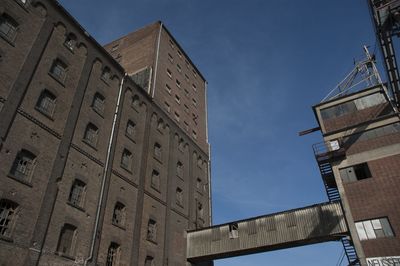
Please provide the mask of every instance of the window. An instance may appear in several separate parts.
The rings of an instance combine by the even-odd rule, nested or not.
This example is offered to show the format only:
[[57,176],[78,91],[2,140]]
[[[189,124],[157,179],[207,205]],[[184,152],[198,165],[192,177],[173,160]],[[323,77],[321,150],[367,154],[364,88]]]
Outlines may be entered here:
[[101,74],[101,79],[105,81],[108,81],[110,79],[111,73],[109,68],[108,67],[104,67]]
[[139,108],[140,102],[139,97],[138,95],[134,95],[132,98],[132,100],[131,104],[134,109],[135,109]]
[[36,156],[30,152],[26,150],[21,150],[16,157],[14,161],[13,165],[11,169],[10,174],[15,177],[25,181],[30,182],[31,176],[33,172],[35,161]]
[[148,240],[156,243],[157,241],[157,224],[155,220],[151,219],[149,219],[148,223],[147,234],[147,238]]
[[185,79],[188,83],[189,81],[189,77],[186,73],[185,75]]
[[65,224],[61,230],[58,244],[57,248],[57,252],[61,255],[65,255],[71,257],[72,257],[74,253],[74,249],[76,238],[76,227],[70,224]]
[[170,105],[166,102],[163,104],[165,104],[165,108],[168,113],[171,111]]
[[6,14],[2,14],[2,15],[0,18],[0,36],[4,38],[6,40],[10,42],[14,42],[15,38],[16,38],[18,25],[15,20],[10,17],[10,16]]
[[234,238],[238,238],[239,236],[239,228],[237,223],[232,223],[230,224],[229,225],[229,238],[234,239]]
[[89,123],[86,128],[84,136],[84,141],[94,147],[96,147],[98,138],[98,129],[94,124],[90,123]]
[[154,170],[152,171],[151,182],[151,187],[152,187],[157,190],[161,189],[160,188],[160,175],[158,171]]
[[86,188],[86,184],[85,183],[81,181],[76,179],[73,184],[71,188],[68,200],[69,203],[75,206],[79,207],[83,207]]
[[154,258],[151,256],[146,256],[145,262],[144,266],[154,266]]
[[160,144],[159,143],[155,143],[154,146],[154,155],[157,159],[161,160],[162,156],[162,149]]
[[175,100],[179,105],[180,103],[180,97],[177,95],[175,95]]
[[119,46],[119,44],[117,44],[113,46],[112,47],[111,51],[113,52],[117,50],[118,50]]
[[193,138],[196,139],[197,139],[197,132],[193,130],[192,133]]
[[193,74],[195,78],[197,78],[197,74],[196,70],[192,69]]
[[38,101],[36,105],[36,107],[39,111],[48,116],[52,117],[54,113],[56,101],[56,97],[51,93],[47,90],[43,90],[40,95]]
[[185,130],[188,131],[189,131],[189,125],[185,120],[184,122]]
[[186,113],[189,114],[190,113],[189,108],[186,104],[184,104],[184,108]]
[[192,89],[195,91],[197,91],[197,88],[195,84],[192,84]]
[[173,56],[169,53],[168,54],[168,59],[172,64],[173,60]]
[[125,149],[124,150],[122,154],[121,163],[121,167],[129,171],[131,171],[132,154],[129,150]]
[[177,49],[177,53],[180,58],[182,57],[182,54],[179,49],[178,51]]
[[204,211],[203,204],[201,202],[197,202],[197,217],[200,219],[204,219]]
[[177,164],[177,174],[179,177],[183,177],[183,169],[184,167],[182,162],[178,161]]
[[172,78],[172,74],[171,70],[167,69],[166,72],[167,70],[167,74],[169,78]]
[[174,45],[175,46],[173,41],[171,40],[169,40],[169,43],[172,49],[174,49]]
[[196,183],[196,187],[197,189],[201,189],[202,181],[200,178],[197,178]]
[[194,106],[197,106],[197,102],[193,97],[192,102]]
[[174,112],[175,119],[178,123],[180,120],[180,115],[176,112]]
[[10,238],[12,235],[14,225],[16,220],[18,204],[14,202],[5,199],[1,199],[0,202],[0,237],[5,237]]
[[119,265],[120,247],[117,243],[113,242],[112,241],[108,249],[107,255],[106,266],[115,266]]
[[367,163],[364,163],[360,164],[345,168],[344,169],[340,169],[340,175],[344,182],[349,182],[356,181],[369,178],[372,177]]
[[62,83],[65,81],[67,69],[67,65],[60,60],[58,59],[56,59],[53,63],[50,70],[51,75],[55,78]]
[[197,125],[198,121],[197,122],[198,117],[199,116],[194,113],[192,113],[192,118],[194,123]]
[[64,44],[69,50],[73,51],[75,47],[76,43],[76,39],[75,35],[71,34],[69,34],[66,38]]
[[102,115],[104,113],[105,103],[105,98],[102,94],[98,93],[95,93],[92,103],[92,108],[98,113]]
[[186,89],[184,89],[185,95],[187,97],[191,96],[190,95],[188,90]]
[[166,84],[165,88],[168,93],[171,94],[172,89],[171,88],[168,84]]
[[177,187],[176,190],[176,204],[180,205],[178,206],[183,206],[183,190],[181,188]]
[[136,131],[136,126],[134,122],[130,120],[128,120],[125,133],[127,134],[125,135],[132,139],[134,138]]
[[390,237],[394,236],[392,229],[389,222],[387,218],[381,218],[377,219],[369,220],[357,222],[355,223],[358,235],[360,239],[361,240],[365,240],[378,238],[385,237]]
[[182,69],[180,65],[178,64],[177,63],[177,68],[178,72],[182,72]]
[[181,88],[181,83],[177,78],[176,80],[176,84],[178,88]]
[[117,202],[114,207],[114,209],[112,219],[112,223],[115,225],[124,226],[125,224],[125,205],[120,202]]

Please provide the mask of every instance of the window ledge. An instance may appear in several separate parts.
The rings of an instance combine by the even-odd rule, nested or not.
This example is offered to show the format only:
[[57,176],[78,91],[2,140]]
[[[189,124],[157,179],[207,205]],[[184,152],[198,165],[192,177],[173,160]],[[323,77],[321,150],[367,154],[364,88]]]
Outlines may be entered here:
[[100,117],[104,118],[104,111],[99,110],[93,106],[92,107],[93,111],[99,115]]
[[15,41],[13,40],[8,39],[8,38],[1,34],[0,33],[0,37],[10,45],[14,47],[15,47]]
[[51,120],[51,121],[55,121],[54,120],[53,116],[49,114],[44,110],[37,106],[35,106],[35,110],[36,110],[47,118]]
[[163,164],[162,160],[159,156],[155,155],[153,155],[153,158],[161,164]]
[[154,240],[147,238],[147,242],[148,240],[149,242],[154,244],[157,245],[159,244]]
[[109,81],[110,79],[105,80],[107,79],[103,77],[100,77],[100,78],[107,86],[111,86],[109,85]]
[[72,54],[76,53],[74,52],[74,48],[69,46],[65,43],[63,44],[66,49],[70,51],[69,52],[73,53]]
[[131,105],[132,108],[138,113],[139,113],[139,107],[135,105]]
[[56,81],[61,85],[64,87],[65,87],[65,83],[64,85],[65,79],[64,81],[62,80],[61,80],[51,72],[48,72],[49,75]]
[[134,143],[136,144],[136,141],[134,140],[134,136],[130,135],[125,132],[125,136],[129,139]]
[[7,242],[8,242],[12,243],[13,241],[13,239],[11,237],[0,235],[0,240]]
[[114,222],[112,222],[112,226],[113,225],[117,227],[122,230],[126,230],[125,226],[118,224]]
[[82,207],[78,205],[74,204],[69,201],[67,201],[67,204],[72,207],[78,209],[80,211],[85,212],[85,209]]
[[56,251],[55,254],[66,259],[75,261],[75,257],[72,256],[58,251]]
[[83,142],[92,148],[97,151],[96,145],[92,143],[86,139],[82,139],[82,143]]
[[120,167],[126,171],[131,174],[133,174],[132,170],[131,170],[127,167],[121,164]]
[[32,183],[30,181],[24,180],[20,178],[13,175],[14,174],[9,173],[7,176],[12,179],[14,179],[14,180],[23,184],[30,187],[33,187]]

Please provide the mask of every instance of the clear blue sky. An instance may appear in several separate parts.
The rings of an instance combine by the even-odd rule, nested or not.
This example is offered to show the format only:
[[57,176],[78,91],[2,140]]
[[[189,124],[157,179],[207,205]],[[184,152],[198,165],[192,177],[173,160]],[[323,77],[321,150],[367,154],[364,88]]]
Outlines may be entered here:
[[[163,21],[208,81],[209,134],[212,147],[212,167],[213,219],[215,224],[323,202],[327,199],[312,151],[311,145],[322,140],[319,132],[303,137],[296,135],[299,131],[316,126],[311,106],[319,102],[352,68],[353,59],[362,56],[362,44],[370,45],[374,51],[375,39],[366,0],[217,0],[118,0],[112,1],[98,0],[72,1],[60,1],[96,40],[103,44],[157,20]],[[321,244],[217,261],[216,266],[275,265],[280,266],[335,266],[342,251],[341,242]]]

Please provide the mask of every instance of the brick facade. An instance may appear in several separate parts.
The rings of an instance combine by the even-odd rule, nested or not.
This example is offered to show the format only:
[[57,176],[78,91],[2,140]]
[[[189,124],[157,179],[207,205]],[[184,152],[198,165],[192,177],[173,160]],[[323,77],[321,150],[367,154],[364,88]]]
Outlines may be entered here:
[[[0,15],[17,23],[16,37],[12,41],[0,35],[0,162],[0,206],[4,215],[6,209],[9,220],[7,227],[2,223],[0,239],[0,265],[83,265],[86,259],[90,265],[106,265],[113,247],[117,247],[114,254],[120,265],[144,265],[146,259],[152,258],[155,266],[169,264],[186,265],[186,230],[210,225],[211,221],[209,190],[210,186],[208,147],[206,137],[205,82],[199,74],[198,112],[202,117],[198,124],[198,139],[187,131],[161,106],[161,100],[154,98],[125,75],[126,70],[103,48],[57,3],[49,0],[33,1],[6,0],[0,3]],[[157,38],[140,29],[138,33],[148,36],[129,40],[126,50],[132,49],[132,61],[122,61],[125,68],[147,66],[155,61],[153,46]],[[156,222],[155,239],[149,239],[149,218]],[[150,32],[158,31],[160,23],[144,28]],[[44,92],[53,96],[43,103]],[[145,58],[137,49],[149,50]],[[177,163],[182,163],[182,172],[178,173]],[[69,249],[60,250],[64,243],[69,244]],[[61,62],[60,72],[53,67]],[[74,190],[76,184],[80,184],[82,190]],[[155,170],[159,175],[157,181],[153,175]],[[182,106],[174,106],[183,114]],[[73,232],[69,240],[67,232]],[[66,42],[72,36],[73,42]]]

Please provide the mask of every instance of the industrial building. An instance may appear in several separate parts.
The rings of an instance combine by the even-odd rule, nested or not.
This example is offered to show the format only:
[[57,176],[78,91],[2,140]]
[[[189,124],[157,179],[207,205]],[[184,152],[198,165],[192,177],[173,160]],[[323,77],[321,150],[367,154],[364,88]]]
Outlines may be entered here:
[[400,261],[400,212],[399,179],[400,157],[399,78],[392,37],[397,35],[400,1],[368,1],[388,74],[388,84],[381,81],[374,59],[365,47],[366,59],[356,63],[353,71],[324,99],[313,107],[318,126],[301,134],[320,131],[324,141],[313,146],[315,157],[320,170],[329,201],[311,206],[212,226],[211,212],[210,147],[208,142],[207,111],[207,81],[162,22],[154,23],[109,43],[102,48],[61,5],[52,0],[3,0],[0,5],[0,265],[141,265],[150,266],[173,265],[210,265],[217,259],[331,241],[341,241],[350,265],[398,265]]
[[0,190],[0,265],[186,265],[186,230],[208,226],[211,222],[209,158],[206,117],[206,81],[185,52],[160,21],[120,39],[103,48],[56,1],[48,0],[39,1],[5,0],[0,3]]

